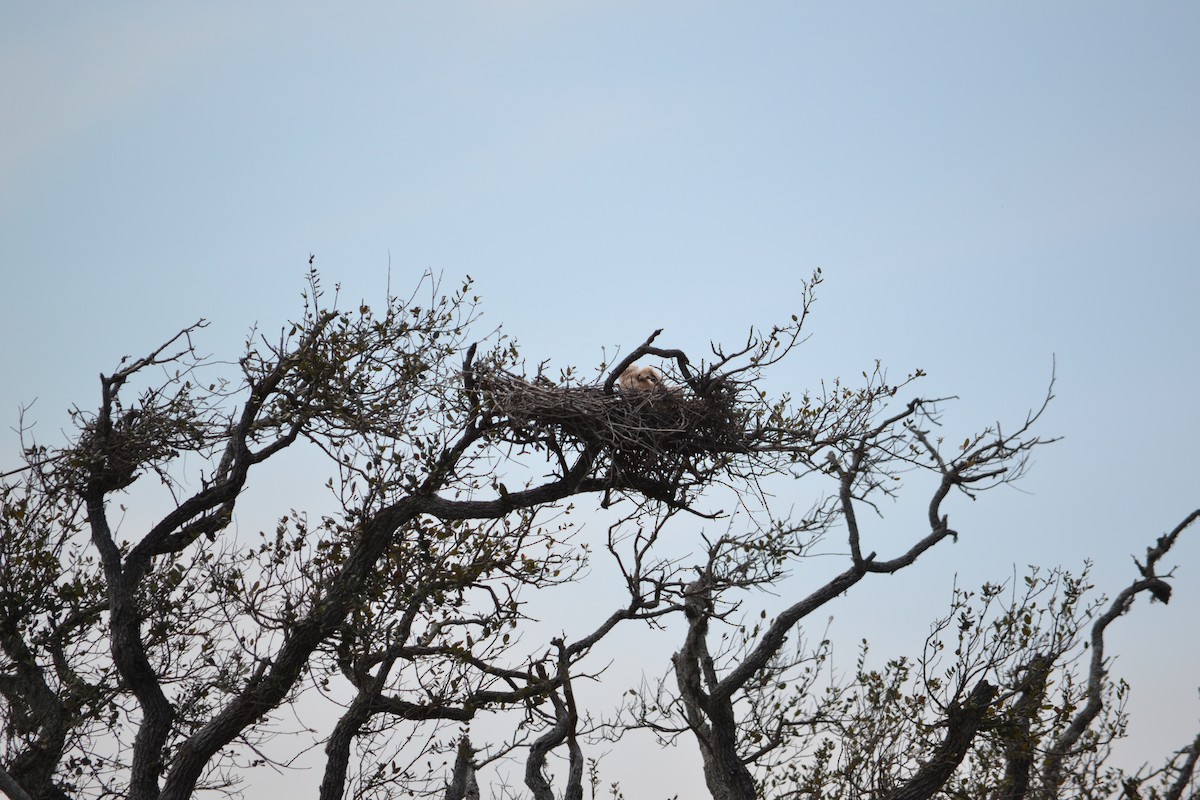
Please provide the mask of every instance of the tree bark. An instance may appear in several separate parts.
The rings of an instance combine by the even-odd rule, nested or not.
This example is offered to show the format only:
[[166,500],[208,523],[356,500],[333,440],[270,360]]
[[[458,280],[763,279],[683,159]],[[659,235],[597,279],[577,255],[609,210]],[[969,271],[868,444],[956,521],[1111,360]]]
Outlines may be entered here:
[[684,611],[690,625],[683,649],[673,657],[677,682],[690,726],[695,734],[699,745],[706,784],[714,800],[755,800],[757,793],[752,775],[740,758],[737,737],[737,722],[731,699],[731,693],[720,691],[706,640],[709,619],[712,612],[708,575],[703,575],[686,589]]
[[451,782],[447,786],[444,800],[480,800],[480,793],[475,774],[475,768],[472,760],[474,753],[468,737],[464,735],[458,744]]
[[3,792],[11,800],[34,800],[17,782],[6,770],[0,767],[0,792]]
[[948,729],[945,737],[932,756],[906,784],[883,796],[880,800],[927,800],[942,788],[963,760],[983,722],[990,704],[997,692],[997,688],[986,681],[980,681],[972,691],[963,705],[951,707],[948,716]]
[[1002,784],[997,794],[997,800],[1024,800],[1028,792],[1035,759],[1036,747],[1031,735],[1031,723],[1044,699],[1048,675],[1054,664],[1053,658],[1045,654],[1038,654],[1026,665],[1021,687],[1021,695],[1009,713],[1013,721],[1004,733],[1005,773]]

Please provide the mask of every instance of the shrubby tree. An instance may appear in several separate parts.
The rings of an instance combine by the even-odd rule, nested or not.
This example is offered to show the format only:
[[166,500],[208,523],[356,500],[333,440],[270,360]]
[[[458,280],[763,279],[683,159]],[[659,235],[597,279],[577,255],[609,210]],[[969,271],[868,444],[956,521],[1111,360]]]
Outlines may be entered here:
[[[1136,579],[1110,601],[1095,598],[1085,576],[1046,570],[954,595],[949,615],[935,622],[923,652],[874,666],[865,648],[853,675],[830,673],[828,640],[807,627],[814,612],[847,591],[869,592],[873,576],[911,568],[927,550],[957,537],[945,509],[956,493],[971,496],[1021,477],[1030,453],[1048,441],[1033,432],[1039,410],[1010,430],[996,425],[951,446],[937,436],[942,403],[912,396],[920,371],[892,384],[878,365],[855,387],[835,381],[797,397],[770,398],[756,386],[800,345],[819,274],[803,288],[796,317],[696,361],[683,351],[657,346],[658,332],[593,377],[526,369],[514,344],[495,332],[479,334],[470,282],[448,294],[428,275],[410,297],[389,297],[379,310],[323,293],[314,271],[300,317],[274,334],[253,332],[236,364],[201,356],[202,321],[101,377],[98,404],[73,410],[74,434],[60,447],[36,442],[22,423],[22,458],[0,483],[0,788],[12,798],[185,798],[202,792],[240,793],[247,771],[266,765],[284,770],[316,744],[323,758],[320,798],[403,796],[580,798],[599,781],[590,748],[601,738],[642,735],[696,747],[713,798],[1196,797],[1197,742],[1134,775],[1107,766],[1108,747],[1124,730],[1125,685],[1109,676],[1104,633],[1143,593],[1166,602],[1171,589],[1159,564],[1197,512],[1149,547]],[[624,583],[599,594],[618,599],[586,629],[577,619],[554,620],[564,634],[539,642],[525,600],[586,579],[590,549],[576,540],[573,515],[591,509],[613,520],[599,556],[612,559]],[[581,680],[604,679],[592,651],[622,625],[647,625],[679,641],[674,658],[614,710],[582,708],[574,691]],[[301,448],[323,454],[333,510],[310,515],[303,497],[253,537],[233,523],[252,476]],[[912,475],[931,479],[926,529],[886,554],[865,547],[865,518]],[[748,593],[773,588],[822,541],[845,541],[845,566],[768,618],[745,618]],[[800,519],[773,515],[765,486],[788,478],[829,488]],[[635,360],[662,362],[675,386],[647,392],[617,391],[616,378]],[[479,780],[497,758],[523,761],[523,790]],[[495,741],[472,741],[464,727],[483,714],[510,732]],[[692,556],[662,546],[667,530],[691,532]],[[732,521],[716,509],[720,498],[743,509]],[[446,771],[424,766],[431,754],[451,761]],[[319,730],[302,720],[334,719]]]

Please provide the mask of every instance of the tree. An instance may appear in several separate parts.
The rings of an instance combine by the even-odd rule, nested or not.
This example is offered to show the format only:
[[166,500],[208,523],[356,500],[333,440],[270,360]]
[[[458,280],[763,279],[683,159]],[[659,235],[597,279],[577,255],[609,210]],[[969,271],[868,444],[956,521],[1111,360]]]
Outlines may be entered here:
[[[23,461],[0,483],[0,697],[4,707],[0,789],[13,797],[185,798],[206,790],[237,794],[246,771],[266,763],[284,768],[309,745],[308,731],[282,728],[285,710],[318,703],[339,709],[335,721],[316,733],[324,758],[320,797],[387,797],[415,791],[454,799],[480,796],[477,773],[495,758],[524,757],[524,784],[537,800],[584,797],[587,742],[650,727],[665,739],[694,736],[713,797],[1057,797],[1101,774],[1105,744],[1120,732],[1122,686],[1108,682],[1103,631],[1141,593],[1170,596],[1157,564],[1196,514],[1149,550],[1139,579],[1103,609],[1066,573],[1037,574],[999,611],[999,588],[960,594],[921,658],[871,670],[865,658],[853,679],[815,693],[827,645],[784,649],[814,610],[877,574],[909,568],[925,551],[956,536],[942,507],[955,491],[973,495],[1021,476],[1029,452],[1049,441],[1032,434],[1038,411],[1009,433],[994,425],[954,449],[934,436],[940,402],[897,399],[922,373],[891,385],[878,365],[858,389],[836,382],[818,394],[770,399],[754,384],[800,344],[819,275],[805,285],[798,315],[700,363],[651,337],[592,379],[524,373],[517,348],[497,333],[476,338],[470,282],[447,294],[430,275],[409,297],[389,297],[379,313],[364,304],[344,309],[311,272],[302,315],[272,337],[253,332],[236,367],[199,354],[203,320],[102,377],[96,410],[74,410],[75,435],[58,448],[34,442],[22,426]],[[575,629],[540,645],[525,643],[524,597],[583,579],[589,551],[574,542],[571,516],[588,498],[613,517],[606,548],[624,577],[624,596],[589,630]],[[684,629],[670,679],[634,696],[621,719],[605,721],[577,703],[575,686],[600,674],[587,657],[619,624]],[[311,518],[303,509],[280,510],[273,529],[248,538],[234,524],[253,473],[303,448],[327,458],[333,510]],[[862,550],[859,511],[894,492],[906,470],[934,476],[927,531],[888,559]],[[737,623],[740,593],[776,583],[818,540],[843,531],[849,548],[847,568],[770,621]],[[711,502],[723,494],[749,510],[746,530],[706,538],[697,564],[662,553],[660,534],[669,526],[722,519]],[[762,483],[781,477],[830,481],[833,491],[799,520],[773,517]],[[1167,796],[1181,797],[1196,770],[1195,744],[1154,774],[1103,773],[1107,797],[1161,780]],[[646,356],[671,364],[675,389],[619,392],[614,384],[625,367]],[[459,728],[483,713],[510,720],[511,736],[478,748]],[[1084,681],[1071,672],[1084,624],[1090,621],[1092,662]],[[126,502],[145,508],[138,531],[120,535]],[[430,753],[454,754],[449,772],[421,768],[419,758]],[[959,637],[947,668],[943,633]],[[737,634],[712,642],[716,625]],[[548,760],[565,751],[563,771]]]
[[[715,798],[975,798],[1142,797],[1139,787],[1161,778],[1145,797],[1197,797],[1196,741],[1177,752],[1163,769],[1126,774],[1106,764],[1112,742],[1124,734],[1127,685],[1111,680],[1104,639],[1108,627],[1129,610],[1141,593],[1166,603],[1171,591],[1156,565],[1200,514],[1197,510],[1148,548],[1137,578],[1110,600],[1089,597],[1088,577],[1035,569],[1016,582],[984,585],[979,591],[956,590],[949,615],[935,621],[921,656],[892,659],[881,669],[869,668],[865,642],[853,676],[840,683],[822,674],[830,642],[787,650],[782,645],[798,623],[867,572],[853,566],[772,619],[734,625],[711,650],[710,631],[739,607],[730,595],[760,584],[751,571],[762,567],[761,556],[731,537],[712,544],[701,576],[682,590],[688,622],[684,643],[673,659],[674,687],[668,679],[633,694],[626,708],[628,726],[653,729],[664,742],[689,734],[698,741],[709,789]],[[900,559],[880,563],[879,572],[889,572]]]

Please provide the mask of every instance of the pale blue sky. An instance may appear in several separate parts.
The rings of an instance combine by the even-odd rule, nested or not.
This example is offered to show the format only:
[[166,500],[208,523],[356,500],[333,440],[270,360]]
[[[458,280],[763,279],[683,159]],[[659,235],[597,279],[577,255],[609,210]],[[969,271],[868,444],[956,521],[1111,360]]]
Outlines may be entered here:
[[[926,393],[960,395],[949,416],[953,432],[1020,415],[1039,399],[1057,356],[1058,396],[1041,431],[1066,439],[1043,453],[1023,487],[950,508],[964,541],[916,565],[905,578],[870,585],[836,610],[848,642],[863,636],[914,649],[958,570],[968,582],[1005,576],[1013,563],[1075,564],[1092,556],[1100,585],[1115,591],[1131,576],[1130,557],[1200,501],[1200,429],[1195,415],[1200,359],[1200,6],[1192,3],[587,3],[360,3],[351,11],[310,3],[227,3],[7,4],[0,13],[0,332],[5,343],[0,409],[15,424],[17,404],[36,398],[41,438],[52,440],[68,403],[95,404],[97,374],[202,316],[212,320],[205,349],[231,357],[252,322],[271,329],[296,312],[308,256],[352,297],[378,300],[388,279],[403,290],[425,269],[476,277],[488,319],[519,339],[529,359],[594,366],[604,346],[632,347],[663,326],[663,343],[699,352],[710,337],[729,341],[797,310],[799,281],[819,265],[825,272],[808,347],[766,387],[797,392],[836,375],[853,377],[880,357],[896,374],[926,368]],[[1147,756],[1185,742],[1199,724],[1200,545],[1195,531],[1178,549],[1177,599],[1168,607],[1142,607],[1114,637],[1120,672],[1133,683],[1137,753]],[[915,634],[871,629],[864,621],[899,595],[912,596]],[[906,542],[914,527],[898,515],[879,545]]]

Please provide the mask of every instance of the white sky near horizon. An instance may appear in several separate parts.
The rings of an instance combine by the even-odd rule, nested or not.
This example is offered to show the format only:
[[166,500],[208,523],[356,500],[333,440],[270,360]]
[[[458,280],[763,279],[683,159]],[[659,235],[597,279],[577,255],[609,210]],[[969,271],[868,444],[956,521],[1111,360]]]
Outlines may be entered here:
[[[1200,5],[1185,3],[697,3],[567,2],[291,4],[64,4],[6,4],[0,11],[0,334],[4,343],[0,409],[11,428],[28,401],[39,438],[53,444],[69,406],[98,403],[97,374],[206,317],[200,348],[232,361],[252,324],[269,331],[298,315],[308,257],[348,297],[381,304],[388,281],[402,293],[429,269],[452,285],[471,274],[482,297],[483,329],[502,324],[530,361],[591,368],[616,348],[631,349],[661,326],[661,344],[702,355],[709,340],[732,343],[799,310],[799,284],[819,266],[824,274],[805,347],[763,382],[772,395],[857,376],[880,358],[893,377],[924,368],[921,395],[958,397],[946,413],[948,440],[999,419],[1011,425],[1039,403],[1056,368],[1055,398],[1037,431],[1063,440],[1043,450],[1019,487],[952,502],[948,510],[961,536],[898,576],[869,581],[830,608],[844,664],[864,636],[880,659],[918,651],[931,617],[945,609],[955,574],[964,585],[1005,578],[1029,564],[1078,566],[1092,558],[1096,586],[1112,595],[1134,577],[1131,559],[1198,505],[1200,361]],[[1117,673],[1133,684],[1132,729],[1121,757],[1134,764],[1185,745],[1200,728],[1200,530],[1191,530],[1173,553],[1175,597],[1168,607],[1141,602],[1110,631]],[[667,757],[679,775],[650,774],[663,759],[649,750],[611,754],[601,768],[633,800],[703,790],[689,752]],[[881,557],[904,547],[920,532],[921,516],[902,505],[871,526]],[[607,652],[628,670],[632,653],[656,653],[647,674],[664,671],[677,630]],[[834,574],[842,563],[818,560],[797,570],[798,592]],[[281,509],[262,500],[262,522],[241,511],[242,527],[269,526]],[[17,462],[17,436],[6,432],[2,468]],[[595,581],[584,589],[599,608],[609,593]],[[286,468],[269,489],[288,503]],[[808,486],[778,504],[806,508]],[[311,772],[284,784],[315,789]]]

